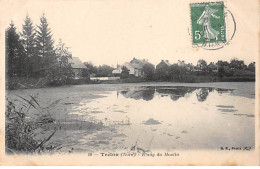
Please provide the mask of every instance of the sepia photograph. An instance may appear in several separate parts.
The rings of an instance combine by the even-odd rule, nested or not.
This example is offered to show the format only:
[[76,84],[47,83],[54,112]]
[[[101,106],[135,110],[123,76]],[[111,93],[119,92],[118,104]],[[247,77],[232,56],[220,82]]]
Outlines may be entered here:
[[0,1],[1,72],[0,77],[1,87],[0,165],[207,165],[259,165],[259,15],[259,1],[253,0],[246,2],[241,0],[235,1],[194,0],[188,1],[174,0],[152,1],[144,0],[53,0],[34,0],[8,1]]

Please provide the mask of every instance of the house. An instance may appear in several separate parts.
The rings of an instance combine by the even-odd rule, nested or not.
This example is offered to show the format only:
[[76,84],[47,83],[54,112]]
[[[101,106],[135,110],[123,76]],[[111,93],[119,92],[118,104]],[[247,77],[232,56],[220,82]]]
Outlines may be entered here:
[[179,59],[177,65],[181,67],[185,67],[186,65],[184,61],[181,61]]
[[73,58],[69,58],[68,61],[68,62],[70,65],[74,74],[74,79],[82,79],[83,77],[83,71],[88,69],[81,61],[78,57],[71,57]]
[[130,69],[128,70],[130,70],[129,74],[132,74],[138,77],[143,77],[144,75],[143,66],[146,64],[150,64],[147,59],[141,59],[143,60],[134,58],[130,61],[130,65],[129,63],[126,67],[128,66]]
[[218,68],[216,64],[213,63],[215,62],[210,62],[209,66],[208,64],[209,71],[216,72],[217,72]]
[[132,75],[133,75],[137,77],[143,77],[144,75],[143,66],[148,63],[151,64],[147,61],[149,60],[142,59],[144,60],[133,58],[130,62],[126,62],[120,66],[116,66],[118,67],[112,71],[112,74],[116,75],[121,74],[122,70],[122,67],[126,67],[129,71],[129,74]]
[[168,69],[171,65],[168,60],[161,60],[161,62],[156,66],[156,70],[159,71],[163,71]]
[[121,66],[119,65],[117,65],[117,68],[112,71],[112,74],[115,76],[120,76],[122,71]]

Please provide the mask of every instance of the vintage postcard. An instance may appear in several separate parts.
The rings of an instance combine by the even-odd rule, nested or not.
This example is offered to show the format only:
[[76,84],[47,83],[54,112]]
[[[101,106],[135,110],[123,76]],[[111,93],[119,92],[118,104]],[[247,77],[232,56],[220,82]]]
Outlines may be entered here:
[[187,1],[179,0],[19,0],[0,0],[0,44],[1,48],[0,67],[1,106],[0,121],[0,165],[71,165],[111,166],[120,165],[128,166],[139,165],[143,166],[188,165],[259,165],[259,48],[259,1],[255,0],[191,0]]

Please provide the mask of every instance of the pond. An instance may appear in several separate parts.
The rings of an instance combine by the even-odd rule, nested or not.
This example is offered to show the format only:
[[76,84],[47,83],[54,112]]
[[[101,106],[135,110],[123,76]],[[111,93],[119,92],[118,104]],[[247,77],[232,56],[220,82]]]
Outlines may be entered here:
[[58,88],[29,90],[11,91],[8,95],[26,95],[33,94],[42,100],[43,105],[56,99],[62,99],[60,104],[53,113],[60,127],[53,125],[47,126],[51,129],[58,129],[51,141],[62,144],[61,151],[87,152],[114,151],[138,151],[145,152],[161,150],[167,151],[180,150],[203,149],[219,149],[222,147],[250,147],[254,148],[254,124],[255,118],[254,109],[255,105],[254,92],[254,83],[226,83],[192,84],[152,83],[146,84],[94,85],[86,85]]

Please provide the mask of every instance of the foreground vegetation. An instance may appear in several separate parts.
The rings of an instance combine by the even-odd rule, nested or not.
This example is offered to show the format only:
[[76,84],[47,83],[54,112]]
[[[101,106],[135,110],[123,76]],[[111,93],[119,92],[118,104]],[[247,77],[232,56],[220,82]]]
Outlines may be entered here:
[[37,153],[43,153],[50,152],[55,149],[58,149],[60,145],[49,143],[49,141],[53,136],[57,130],[49,130],[44,127],[44,125],[54,123],[55,119],[51,116],[50,109],[57,104],[59,100],[55,101],[48,106],[44,108],[40,106],[36,99],[32,95],[28,98],[18,97],[15,99],[6,99],[5,124],[5,137],[6,153],[11,154],[24,153],[28,154]]

